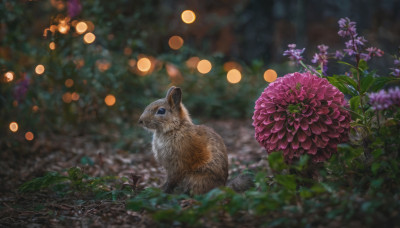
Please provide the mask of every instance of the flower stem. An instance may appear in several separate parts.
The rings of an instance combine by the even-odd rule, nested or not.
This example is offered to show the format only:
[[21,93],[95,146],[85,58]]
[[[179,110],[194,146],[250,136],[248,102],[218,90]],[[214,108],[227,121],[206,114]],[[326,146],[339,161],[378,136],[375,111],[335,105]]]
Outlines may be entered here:
[[321,79],[322,77],[322,76],[318,71],[310,69],[307,65],[303,63],[304,62],[300,60],[299,62],[302,66],[304,68],[310,72],[316,73]]

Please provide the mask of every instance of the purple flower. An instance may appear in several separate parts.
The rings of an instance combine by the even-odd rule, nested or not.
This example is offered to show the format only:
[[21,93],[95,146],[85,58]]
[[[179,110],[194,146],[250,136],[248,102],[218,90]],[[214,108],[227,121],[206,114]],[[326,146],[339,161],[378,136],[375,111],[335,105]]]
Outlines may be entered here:
[[396,77],[400,77],[400,69],[393,69],[393,72],[391,74]]
[[80,2],[80,0],[68,0],[67,5],[68,10],[68,14],[70,18],[76,17],[81,11],[82,10],[82,6]]
[[317,47],[319,50],[321,54],[327,54],[327,51],[329,47],[327,45],[321,44],[322,45],[318,45]]
[[296,44],[290,44],[288,45],[289,49],[284,51],[283,55],[286,56],[288,56],[290,60],[295,61],[297,63],[298,63],[303,60],[303,57],[301,56],[305,49],[306,48],[300,49],[294,49],[296,48]]
[[317,46],[320,52],[321,53],[315,53],[312,60],[310,61],[313,63],[317,63],[322,66],[322,70],[323,74],[325,74],[327,70],[328,59],[328,55],[327,51],[329,47],[325,45],[322,44]]
[[373,110],[385,110],[390,108],[393,106],[400,106],[400,87],[395,87],[397,88],[390,88],[387,92],[384,90],[380,90],[379,92],[373,93],[368,94],[370,100],[369,102],[371,105]]
[[390,73],[392,75],[396,77],[400,77],[400,59],[395,59],[394,62],[395,68],[389,68],[394,71]]
[[400,88],[398,87],[394,87],[396,88],[390,88],[388,91],[389,94],[392,101],[392,104],[398,106],[400,106]]
[[340,60],[344,58],[344,56],[343,52],[342,52],[338,50],[337,50],[335,54],[335,58],[339,59]]
[[347,18],[341,18],[338,22],[339,26],[339,30],[338,35],[342,37],[347,37],[345,36],[353,37],[357,35],[356,30],[356,23],[351,21],[350,20],[350,19],[346,17]]
[[369,47],[371,48],[367,48],[366,51],[370,52],[368,54],[371,56],[375,56],[375,55],[379,57],[381,57],[384,53],[383,51],[375,47]]
[[371,58],[371,56],[367,53],[361,53],[360,56],[360,58],[366,61],[370,60]]
[[372,58],[370,57],[376,56],[381,57],[384,53],[383,51],[375,47],[371,47],[366,49],[366,51],[369,53],[362,53],[360,54],[360,58],[365,60],[366,61],[370,60]]
[[314,54],[314,56],[312,60],[313,63],[317,63],[318,62],[319,64],[326,65],[328,61],[327,58],[328,60],[327,52],[328,46],[324,45],[319,45],[317,46],[320,51],[320,53],[318,53]]

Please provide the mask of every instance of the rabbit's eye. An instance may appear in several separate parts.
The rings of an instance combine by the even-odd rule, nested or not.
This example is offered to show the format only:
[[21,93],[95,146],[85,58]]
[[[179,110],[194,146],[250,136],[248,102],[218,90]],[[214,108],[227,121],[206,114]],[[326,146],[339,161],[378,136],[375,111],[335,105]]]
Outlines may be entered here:
[[165,114],[166,110],[165,108],[160,108],[158,109],[156,114],[160,114],[161,115]]

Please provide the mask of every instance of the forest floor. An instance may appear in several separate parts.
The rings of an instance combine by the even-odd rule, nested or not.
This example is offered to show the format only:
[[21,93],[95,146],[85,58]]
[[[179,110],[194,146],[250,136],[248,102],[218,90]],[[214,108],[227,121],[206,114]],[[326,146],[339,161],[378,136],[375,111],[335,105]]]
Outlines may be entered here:
[[[153,227],[155,224],[145,212],[136,212],[125,209],[126,199],[108,200],[97,199],[92,196],[76,193],[60,196],[49,190],[43,190],[31,193],[22,193],[18,191],[18,187],[25,182],[44,175],[50,171],[56,171],[65,175],[68,168],[80,166],[86,175],[93,177],[116,176],[131,179],[132,175],[140,176],[140,188],[160,186],[165,177],[164,171],[155,161],[151,152],[151,143],[147,140],[138,140],[140,150],[134,153],[128,150],[114,148],[112,143],[93,139],[93,135],[70,136],[62,135],[48,135],[44,137],[37,137],[33,143],[23,151],[1,151],[0,156],[0,177],[1,181],[0,190],[0,227],[57,227],[61,226],[76,227],[107,227],[111,226],[126,227]],[[227,147],[230,164],[230,173],[237,173],[244,169],[254,169],[267,166],[266,153],[259,145],[254,138],[254,130],[250,120],[208,120],[202,122],[216,130],[223,138]],[[83,161],[89,161],[90,165],[85,165]]]

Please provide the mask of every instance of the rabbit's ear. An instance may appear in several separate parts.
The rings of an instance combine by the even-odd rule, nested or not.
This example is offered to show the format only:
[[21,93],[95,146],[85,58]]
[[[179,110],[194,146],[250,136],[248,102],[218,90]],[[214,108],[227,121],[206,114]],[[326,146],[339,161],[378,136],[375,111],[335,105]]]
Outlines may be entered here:
[[167,97],[166,97],[168,102],[170,106],[176,108],[180,108],[181,104],[182,96],[182,92],[180,88],[178,87],[174,87],[174,86],[170,88],[167,93]]
[[176,88],[175,86],[171,86],[167,92],[166,97],[167,100],[168,98],[169,97],[171,92]]

